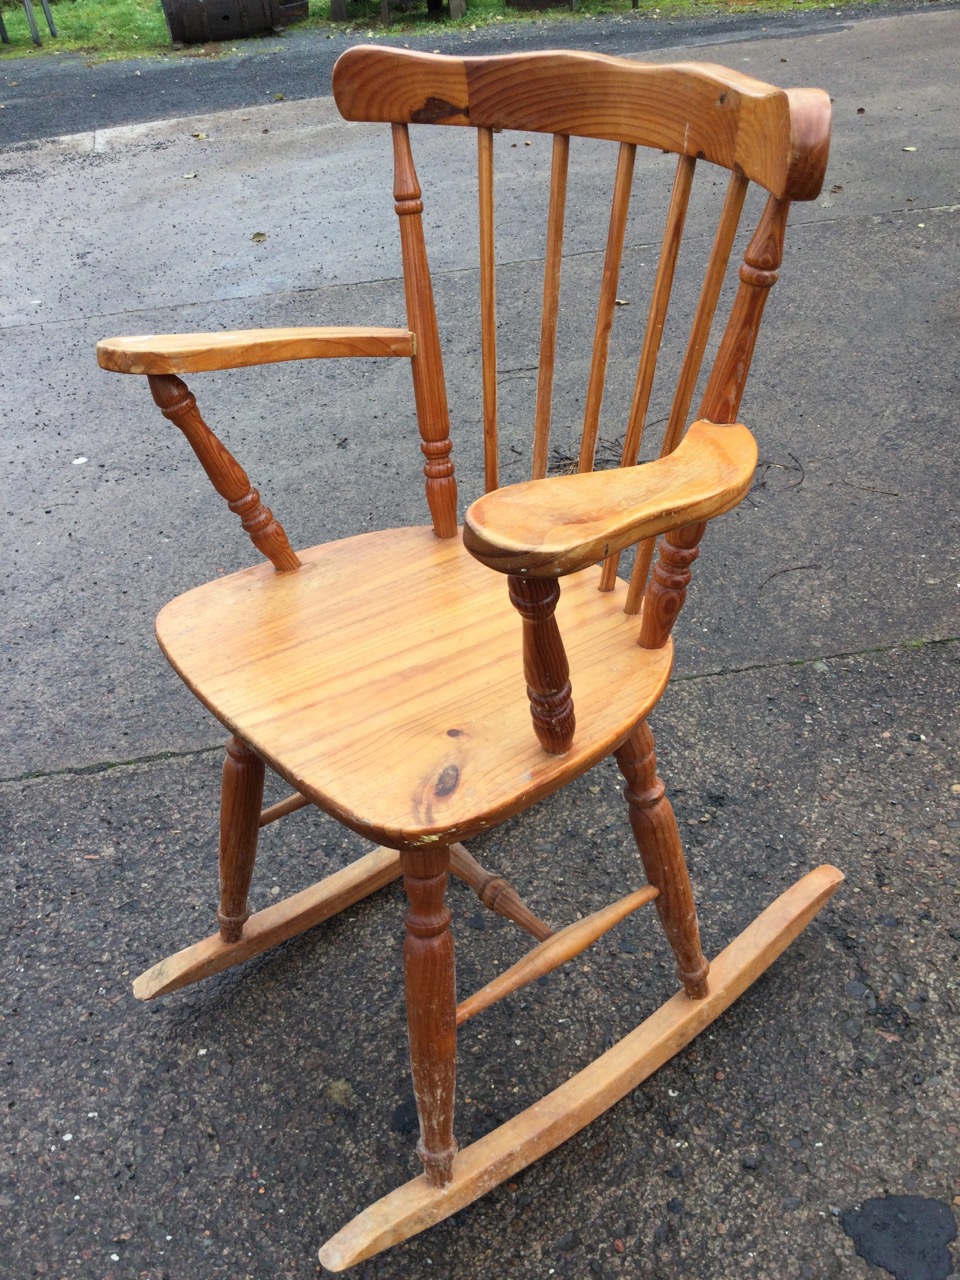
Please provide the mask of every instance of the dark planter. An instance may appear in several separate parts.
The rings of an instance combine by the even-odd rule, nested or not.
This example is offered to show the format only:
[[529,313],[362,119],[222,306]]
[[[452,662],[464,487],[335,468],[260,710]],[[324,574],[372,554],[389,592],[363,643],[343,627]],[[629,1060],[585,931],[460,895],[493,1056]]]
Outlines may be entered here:
[[214,41],[234,40],[275,29],[283,28],[291,22],[307,16],[308,0],[292,0],[288,4],[277,0],[161,0],[172,42],[180,44],[203,43]]

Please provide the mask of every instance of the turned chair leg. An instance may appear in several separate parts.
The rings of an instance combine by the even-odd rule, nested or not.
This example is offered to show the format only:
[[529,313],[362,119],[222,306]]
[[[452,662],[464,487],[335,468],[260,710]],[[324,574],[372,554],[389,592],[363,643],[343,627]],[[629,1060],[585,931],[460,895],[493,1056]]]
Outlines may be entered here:
[[233,737],[227,743],[222,776],[219,863],[220,877],[220,903],[217,913],[221,938],[229,944],[240,940],[245,921],[249,918],[248,895],[256,853],[263,793],[265,768],[263,761],[240,739]]
[[453,937],[449,929],[451,914],[444,901],[450,857],[448,847],[443,846],[414,853],[401,852],[401,864],[409,906],[405,919],[404,962],[409,1042],[412,1073],[421,1135],[416,1150],[423,1164],[428,1184],[439,1187],[450,1182],[457,1144],[453,1134],[456,1058],[456,999]]
[[707,977],[709,965],[702,952],[693,894],[675,817],[662,781],[657,775],[653,735],[645,721],[641,721],[630,737],[614,754],[627,783],[623,792],[628,804],[630,822],[648,881],[659,889],[656,905],[663,928],[677,960],[677,972],[688,996],[700,1000],[708,994]]

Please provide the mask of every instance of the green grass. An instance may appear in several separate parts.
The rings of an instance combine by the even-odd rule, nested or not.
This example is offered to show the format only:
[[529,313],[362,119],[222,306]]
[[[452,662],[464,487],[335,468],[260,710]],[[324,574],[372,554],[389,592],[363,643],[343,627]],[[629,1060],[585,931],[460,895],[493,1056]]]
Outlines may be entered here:
[[[99,60],[173,53],[160,0],[60,0],[52,6],[59,37],[49,37],[39,0],[32,0],[43,43],[40,49],[32,44],[24,10],[18,0],[0,0],[0,8],[11,42],[0,46],[0,60],[28,56],[54,56],[63,52],[83,53]],[[439,24],[429,21],[424,0],[422,6],[407,13],[397,11],[389,30],[392,36],[405,33],[428,34],[451,28],[468,29],[500,22],[520,22],[540,19],[563,20],[590,15],[632,13],[630,0],[576,0],[574,11],[566,4],[539,13],[509,9],[503,0],[468,0],[467,17],[452,23]],[[774,0],[640,0],[640,13],[649,17],[680,17],[722,12],[768,11],[837,7],[854,0]],[[362,31],[367,37],[381,33],[379,0],[354,0],[348,5],[349,23],[330,30]],[[329,27],[329,0],[311,0],[311,14],[296,29]],[[187,49],[173,56],[231,56],[237,49],[230,41]],[[251,51],[252,41],[244,42],[244,51]]]

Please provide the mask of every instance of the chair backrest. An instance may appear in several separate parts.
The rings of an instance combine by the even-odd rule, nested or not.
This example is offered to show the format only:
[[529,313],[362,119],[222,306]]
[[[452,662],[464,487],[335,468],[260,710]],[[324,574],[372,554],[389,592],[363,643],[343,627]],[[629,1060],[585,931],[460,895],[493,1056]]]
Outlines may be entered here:
[[[400,225],[409,328],[417,334],[413,373],[429,503],[436,533],[443,538],[456,534],[456,506],[446,389],[421,217],[423,205],[408,132],[409,124],[474,127],[478,138],[480,297],[485,475],[488,491],[499,484],[493,138],[502,129],[553,134],[537,388],[533,430],[533,478],[546,474],[557,346],[557,329],[571,137],[601,139],[619,144],[577,465],[586,472],[594,465],[637,146],[676,154],[677,162],[619,465],[634,465],[638,459],[695,173],[699,161],[728,170],[730,175],[671,402],[660,453],[672,452],[686,428],[749,185],[754,182],[768,194],[742,259],[738,285],[696,416],[723,424],[736,420],[766,297],[777,276],[790,202],[814,198],[821,190],[828,152],[830,108],[826,93],[810,89],[782,90],[720,67],[704,64],[653,65],[588,53],[553,52],[464,59],[361,45],[342,55],[333,72],[334,97],[346,120],[391,123],[395,165],[394,199]],[[630,597],[637,608],[653,547],[638,555]],[[611,586],[618,566],[612,556],[604,569],[604,585]]]

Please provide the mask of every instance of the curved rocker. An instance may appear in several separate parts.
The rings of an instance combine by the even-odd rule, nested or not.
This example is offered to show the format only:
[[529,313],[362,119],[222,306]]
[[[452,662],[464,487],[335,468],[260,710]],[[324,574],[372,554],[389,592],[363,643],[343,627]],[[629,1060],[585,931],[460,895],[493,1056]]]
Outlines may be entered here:
[[827,864],[807,873],[761,913],[711,964],[708,995],[696,1001],[681,990],[614,1046],[557,1089],[456,1155],[451,1180],[442,1187],[431,1186],[425,1175],[418,1176],[370,1206],[334,1235],[319,1251],[319,1261],[330,1271],[341,1271],[415,1235],[459,1211],[578,1132],[664,1064],[731,1005],[788,947],[843,882],[843,873]]

